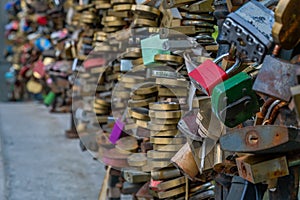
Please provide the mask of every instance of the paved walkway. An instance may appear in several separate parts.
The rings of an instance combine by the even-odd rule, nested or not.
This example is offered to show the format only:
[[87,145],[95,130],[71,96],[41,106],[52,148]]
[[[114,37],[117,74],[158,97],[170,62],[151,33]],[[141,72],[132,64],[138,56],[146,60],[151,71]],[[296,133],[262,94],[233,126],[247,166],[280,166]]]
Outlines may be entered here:
[[6,197],[0,196],[0,199],[11,200],[93,200],[97,200],[98,193],[100,189],[105,172],[102,164],[93,160],[90,154],[86,152],[81,152],[78,140],[65,139],[64,130],[68,129],[70,124],[69,114],[50,114],[45,106],[34,103],[2,103],[0,106],[0,136],[1,140],[0,165],[0,194]]

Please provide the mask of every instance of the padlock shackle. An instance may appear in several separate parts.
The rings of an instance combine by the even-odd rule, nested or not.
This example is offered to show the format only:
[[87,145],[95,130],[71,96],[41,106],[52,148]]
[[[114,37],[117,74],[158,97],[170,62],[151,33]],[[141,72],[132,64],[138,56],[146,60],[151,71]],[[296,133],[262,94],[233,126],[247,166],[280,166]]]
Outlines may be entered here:
[[273,124],[275,120],[275,119],[277,116],[280,109],[281,108],[287,105],[287,102],[281,101],[279,101],[279,103],[275,105],[273,109],[272,110],[272,111],[269,116],[263,123],[263,125],[269,124]]
[[274,101],[273,101],[271,105],[269,107],[265,116],[265,120],[264,121],[270,118],[271,116],[271,114],[273,110],[281,101],[280,100],[276,100]]
[[229,53],[224,53],[226,54],[223,54],[214,59],[214,61],[213,62],[217,64],[222,61],[222,59],[229,55]]
[[239,58],[237,58],[235,64],[229,68],[229,69],[225,71],[227,75],[228,74],[229,74],[233,72],[238,68],[239,68],[242,62],[241,61]]
[[261,112],[264,117],[265,117],[268,111],[268,109],[276,99],[270,98],[266,100],[263,105],[261,109]]
[[[242,63],[240,59],[238,58],[237,57],[235,64],[227,70],[225,71],[227,75],[228,74],[229,74],[236,70],[239,66],[240,68],[240,64]],[[229,51],[228,53],[226,53],[222,55],[221,55],[214,60],[213,62],[216,64],[217,64],[222,61],[222,59],[230,55]]]

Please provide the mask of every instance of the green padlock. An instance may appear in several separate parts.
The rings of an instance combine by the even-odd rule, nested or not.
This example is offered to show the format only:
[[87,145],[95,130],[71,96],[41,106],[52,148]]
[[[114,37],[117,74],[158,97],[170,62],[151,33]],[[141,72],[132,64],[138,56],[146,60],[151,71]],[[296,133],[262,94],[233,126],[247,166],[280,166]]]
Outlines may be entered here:
[[[160,54],[170,54],[170,51],[168,50],[164,50],[164,43],[168,40],[166,39],[160,39],[160,38],[159,34],[158,34],[151,37],[141,40],[141,44],[143,61],[145,66],[150,67],[158,65],[155,61],[154,58],[155,55]],[[160,64],[159,64],[160,66],[162,65]]]
[[255,113],[259,111],[259,105],[256,93],[252,89],[253,81],[251,76],[244,72],[241,72],[227,80],[222,83],[218,84],[213,90],[212,97],[211,96],[212,102],[212,109],[215,114],[226,126],[230,127],[234,127],[252,117]]
[[55,99],[56,96],[54,92],[50,91],[44,99],[44,104],[47,106],[51,105]]

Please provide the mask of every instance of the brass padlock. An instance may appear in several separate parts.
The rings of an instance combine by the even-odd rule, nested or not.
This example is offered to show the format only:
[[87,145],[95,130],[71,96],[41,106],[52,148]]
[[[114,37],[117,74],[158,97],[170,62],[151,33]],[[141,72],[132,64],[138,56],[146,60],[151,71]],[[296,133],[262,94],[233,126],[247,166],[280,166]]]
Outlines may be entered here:
[[164,0],[162,6],[163,4],[163,7],[167,9],[171,8],[178,7],[189,4],[196,2],[196,0]]
[[240,174],[238,175],[254,184],[263,182],[269,180],[278,178],[289,174],[289,172],[287,160],[285,156],[273,157],[269,155],[268,156],[262,155],[263,156],[253,155],[248,155],[237,158],[236,161],[239,173]]
[[[192,153],[191,150],[191,149],[188,143],[186,143],[172,158],[171,160],[183,173],[189,177],[189,178],[194,179],[199,172],[198,168]],[[189,165],[186,165],[186,163],[189,163]]]
[[[298,1],[296,0],[287,0],[285,1],[279,1],[275,11],[275,22],[272,31],[273,36],[276,43],[280,45],[284,48],[287,49],[291,49],[297,45],[299,43],[300,39],[299,34],[300,28],[299,24],[300,18],[300,13],[298,9],[297,8]],[[289,17],[292,16],[292,18]]]

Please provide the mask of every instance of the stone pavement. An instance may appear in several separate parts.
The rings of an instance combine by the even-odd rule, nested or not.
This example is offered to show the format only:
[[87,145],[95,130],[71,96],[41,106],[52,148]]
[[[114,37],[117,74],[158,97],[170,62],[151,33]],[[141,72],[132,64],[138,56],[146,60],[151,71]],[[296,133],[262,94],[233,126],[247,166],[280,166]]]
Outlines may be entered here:
[[92,159],[92,156],[87,152],[81,152],[79,145],[79,140],[74,140],[66,139],[64,135],[64,130],[68,129],[70,124],[70,118],[69,114],[50,114],[45,106],[35,103],[0,103],[0,136],[1,140],[0,157],[0,199],[7,200],[93,200],[97,200],[100,189],[105,172],[102,164]]

